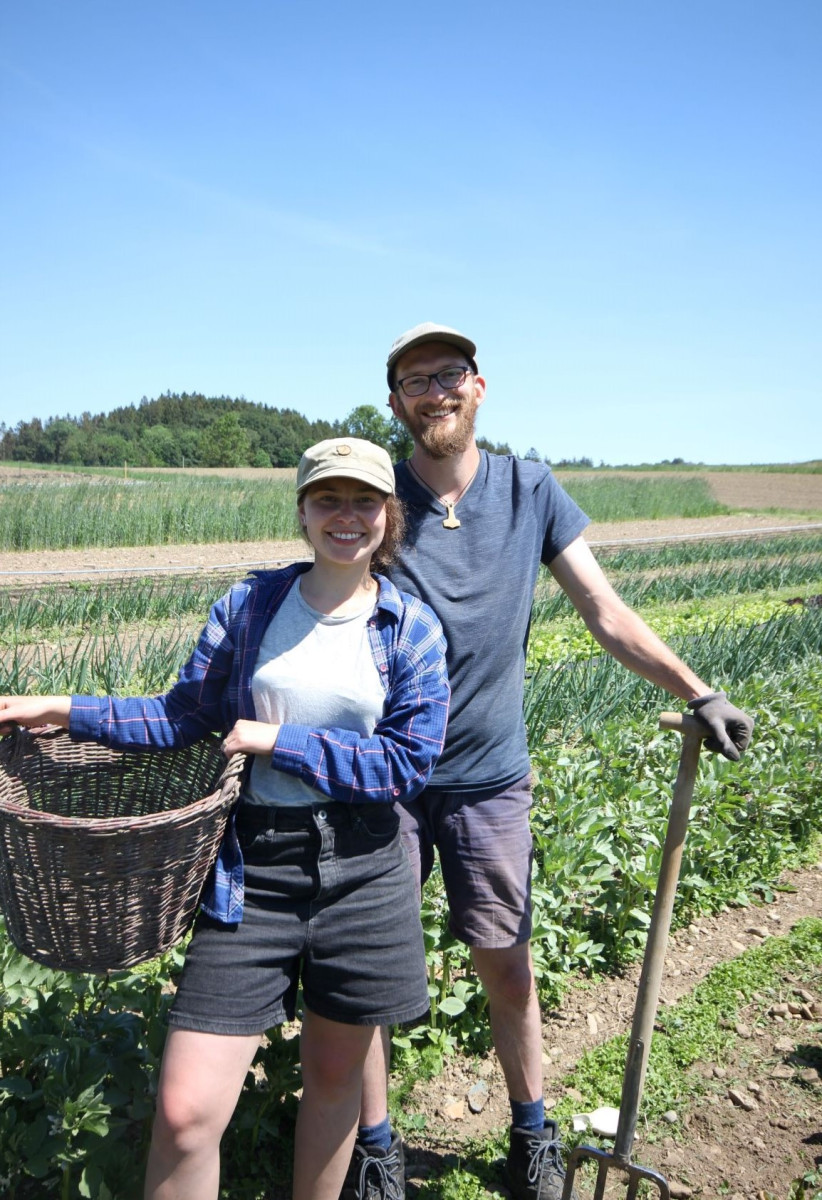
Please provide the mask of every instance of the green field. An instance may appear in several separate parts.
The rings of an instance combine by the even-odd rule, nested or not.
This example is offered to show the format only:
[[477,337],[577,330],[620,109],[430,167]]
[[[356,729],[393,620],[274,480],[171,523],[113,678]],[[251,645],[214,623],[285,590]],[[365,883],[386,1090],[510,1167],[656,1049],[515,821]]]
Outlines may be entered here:
[[[611,548],[600,555],[619,592],[715,687],[728,687],[734,702],[757,716],[754,743],[739,765],[706,755],[702,763],[675,914],[677,923],[767,894],[783,870],[818,856],[822,800],[822,532]],[[544,1003],[557,1003],[569,981],[621,970],[642,951],[668,808],[677,738],[657,731],[658,712],[676,706],[669,696],[627,672],[601,653],[546,573],[541,577],[533,613],[525,707],[535,781],[534,954]],[[171,984],[179,973],[184,947],[136,972],[102,978],[64,975],[29,963],[0,937],[3,992],[0,1038],[0,1172],[8,1197],[132,1199],[142,1169]],[[228,581],[196,576],[0,590],[0,691],[153,693],[169,686],[209,608]],[[290,486],[277,504],[250,485],[177,478],[152,486],[123,486],[122,481],[3,488],[0,502],[14,512],[14,545],[85,545],[102,519],[108,544],[131,544],[152,529],[172,530],[169,513],[186,511],[206,540],[217,540],[250,509],[271,502],[265,520],[291,519]],[[451,1054],[472,1060],[488,1051],[485,999],[465,953],[447,932],[443,891],[436,872],[426,890],[423,912],[432,1000],[430,1021],[396,1035],[397,1119],[409,1139],[419,1124],[411,1084]],[[225,1198],[253,1200],[286,1195],[295,1091],[299,1086],[294,1047],[272,1031],[224,1142]],[[626,511],[638,519],[666,502],[667,515],[683,516],[684,496],[662,479],[657,487],[630,487],[604,480],[583,502],[603,505],[598,521]],[[430,1198],[462,1194],[458,1165],[427,1185]],[[287,524],[262,536],[294,536]]]

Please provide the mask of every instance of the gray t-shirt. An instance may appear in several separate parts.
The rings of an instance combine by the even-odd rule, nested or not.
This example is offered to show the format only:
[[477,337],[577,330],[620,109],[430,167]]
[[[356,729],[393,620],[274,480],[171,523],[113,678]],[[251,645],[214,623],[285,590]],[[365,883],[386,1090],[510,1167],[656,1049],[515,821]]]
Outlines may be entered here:
[[[354,615],[330,616],[313,609],[302,598],[299,581],[290,589],[262,638],[252,678],[252,690],[256,719],[268,723],[288,723],[320,728],[348,729],[369,738],[384,712],[385,689],[372,654],[366,625],[373,611],[373,603]],[[244,799],[253,804],[328,804],[327,798],[293,775],[272,768],[269,755],[255,756]]]
[[533,594],[540,562],[548,564],[588,525],[588,519],[544,464],[483,452],[475,479],[456,505],[459,529],[443,528],[446,508],[418,481],[404,462],[396,466],[397,491],[407,507],[408,533],[398,564],[388,572],[396,586],[423,599],[439,615],[447,641],[447,663],[452,693],[445,747],[429,785],[461,791],[499,790],[529,772],[529,761],[522,711],[525,658]]

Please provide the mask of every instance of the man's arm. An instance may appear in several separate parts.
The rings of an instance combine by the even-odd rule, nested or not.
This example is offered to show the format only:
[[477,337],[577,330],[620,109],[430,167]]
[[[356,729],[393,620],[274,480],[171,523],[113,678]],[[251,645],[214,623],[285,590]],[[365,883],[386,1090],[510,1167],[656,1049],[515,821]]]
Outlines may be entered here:
[[712,736],[705,741],[708,747],[734,760],[748,746],[753,721],[729,703],[723,693],[714,693],[646,624],[643,619],[623,602],[606,578],[584,539],[580,535],[552,561],[549,568],[599,644],[624,666],[687,702],[693,710],[710,728]]
[[584,539],[580,535],[550,563],[550,570],[597,641],[624,666],[684,700],[689,702],[711,690],[647,625],[640,616],[625,604],[608,581]]

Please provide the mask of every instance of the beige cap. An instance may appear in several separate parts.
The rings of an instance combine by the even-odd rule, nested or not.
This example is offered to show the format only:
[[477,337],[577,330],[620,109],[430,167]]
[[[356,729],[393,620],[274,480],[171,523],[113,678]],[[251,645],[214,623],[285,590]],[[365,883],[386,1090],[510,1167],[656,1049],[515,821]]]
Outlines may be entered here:
[[297,492],[298,496],[310,485],[328,478],[346,478],[358,480],[388,495],[394,495],[395,487],[393,467],[389,454],[381,447],[369,441],[354,437],[344,437],[324,440],[307,449],[300,460],[297,471]]
[[393,367],[402,355],[417,345],[430,341],[436,341],[454,345],[463,351],[471,361],[472,369],[476,370],[476,346],[472,341],[453,328],[427,321],[409,330],[396,339],[390,349],[387,361],[387,375],[389,387],[394,388]]

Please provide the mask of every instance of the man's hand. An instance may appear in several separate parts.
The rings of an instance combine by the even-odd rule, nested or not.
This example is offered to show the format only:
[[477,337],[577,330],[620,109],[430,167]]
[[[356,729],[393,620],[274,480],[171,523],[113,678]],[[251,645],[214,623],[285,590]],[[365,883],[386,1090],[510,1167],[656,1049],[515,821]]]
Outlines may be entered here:
[[689,701],[686,706],[711,730],[711,735],[704,740],[708,749],[721,754],[733,761],[737,761],[748,746],[754,726],[754,720],[730,703],[724,692],[713,692]]
[[222,750],[228,759],[238,753],[248,753],[257,755],[270,754],[273,750],[276,741],[280,725],[240,719],[235,724],[222,743]]

